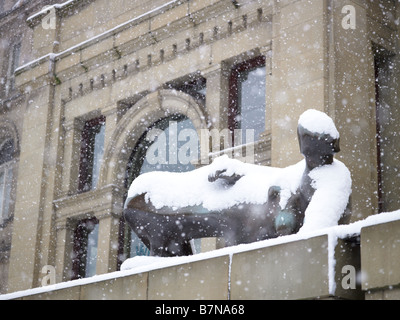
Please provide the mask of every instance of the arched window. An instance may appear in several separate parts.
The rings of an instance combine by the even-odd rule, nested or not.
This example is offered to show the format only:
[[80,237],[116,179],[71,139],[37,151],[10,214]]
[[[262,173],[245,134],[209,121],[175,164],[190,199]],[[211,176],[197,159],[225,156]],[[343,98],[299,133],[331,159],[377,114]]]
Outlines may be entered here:
[[0,224],[7,222],[11,216],[12,198],[13,165],[13,161],[15,152],[14,141],[12,138],[7,138],[0,141]]
[[185,116],[178,114],[162,119],[151,126],[141,138],[131,154],[131,158],[128,165],[126,187],[128,188],[132,181],[139,175],[146,172],[157,171],[183,172],[193,170],[195,166],[190,162],[199,158],[199,145],[197,133],[192,121]]
[[[126,188],[128,189],[131,183],[136,177],[145,172],[158,171],[183,172],[189,171],[195,168],[192,162],[199,159],[199,141],[197,132],[191,120],[185,116],[178,114],[160,120],[152,125],[148,129],[139,140],[131,155],[126,172]],[[123,230],[121,233],[120,253],[119,264],[127,258],[139,255],[149,255],[149,250],[129,228],[129,227],[122,222]]]

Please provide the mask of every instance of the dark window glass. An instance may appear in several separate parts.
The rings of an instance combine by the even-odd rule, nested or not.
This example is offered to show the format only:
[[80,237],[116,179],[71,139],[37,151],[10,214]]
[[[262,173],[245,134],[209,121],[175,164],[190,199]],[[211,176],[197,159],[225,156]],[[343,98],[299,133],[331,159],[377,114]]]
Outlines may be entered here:
[[234,66],[231,73],[230,82],[230,91],[229,126],[232,131],[235,129],[242,129],[243,135],[243,144],[246,140],[246,129],[250,129],[254,130],[254,141],[259,140],[261,133],[265,131],[266,88],[266,78],[265,57],[257,57]]
[[379,212],[391,211],[395,209],[390,207],[390,195],[393,189],[392,181],[393,177],[397,175],[397,168],[391,164],[391,159],[397,156],[397,145],[395,141],[396,132],[393,129],[393,125],[396,121],[397,111],[393,103],[393,99],[397,94],[394,84],[395,79],[394,54],[377,45],[373,45],[374,53],[375,84],[376,116],[376,133],[378,188],[377,192],[378,198],[378,208]]
[[74,231],[73,261],[72,266],[73,275],[72,279],[76,279],[88,277],[92,276],[96,274],[96,266],[98,242],[98,237],[99,223],[98,219],[94,218],[90,218],[88,219],[80,220],[77,225]]
[[105,117],[101,115],[101,117],[87,121],[82,132],[79,177],[79,192],[84,192],[93,189],[95,189],[98,183],[100,170],[104,151],[105,127]]
[[11,213],[12,195],[13,169],[12,161],[14,156],[14,143],[13,139],[7,139],[0,143],[0,224],[4,222],[9,218]]
[[0,143],[0,165],[1,165],[12,160],[13,159],[14,151],[14,143],[13,139],[7,139]]

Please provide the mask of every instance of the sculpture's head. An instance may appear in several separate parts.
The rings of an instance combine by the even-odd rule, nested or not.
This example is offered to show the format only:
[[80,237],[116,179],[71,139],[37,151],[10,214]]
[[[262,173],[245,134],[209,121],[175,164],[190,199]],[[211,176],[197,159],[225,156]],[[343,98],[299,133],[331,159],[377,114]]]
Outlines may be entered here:
[[311,170],[322,165],[331,164],[333,161],[334,154],[340,151],[339,141],[340,142],[339,134],[331,118],[324,113],[316,110],[310,109],[303,113],[300,118],[297,131],[300,149],[300,152],[304,155],[308,169]]

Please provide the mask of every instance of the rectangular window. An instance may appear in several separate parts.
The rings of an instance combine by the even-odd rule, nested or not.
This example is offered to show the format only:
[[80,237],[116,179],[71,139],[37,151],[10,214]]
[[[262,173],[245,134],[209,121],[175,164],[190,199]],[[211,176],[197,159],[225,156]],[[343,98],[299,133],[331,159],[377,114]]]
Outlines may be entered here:
[[236,65],[232,68],[230,79],[229,106],[229,127],[232,133],[234,129],[242,129],[244,142],[245,140],[245,130],[250,129],[254,130],[254,140],[257,141],[260,139],[260,134],[265,131],[266,114],[266,76],[265,57],[261,56],[241,63]]
[[4,202],[6,197],[5,192],[5,172],[0,169],[0,221],[1,223],[4,219],[5,213],[4,206]]
[[383,48],[377,45],[373,45],[374,55],[375,86],[376,116],[376,137],[377,159],[377,168],[378,188],[377,192],[378,198],[378,208],[379,212],[391,211],[395,209],[388,207],[390,204],[390,195],[393,189],[393,177],[397,175],[395,167],[391,162],[391,159],[396,152],[396,144],[394,139],[395,125],[397,112],[393,98],[397,95],[394,83],[394,73],[396,69],[394,65],[394,54]]
[[4,222],[9,218],[11,214],[12,194],[13,172],[13,164],[14,144],[12,139],[8,139],[1,143],[0,144],[0,224]]
[[81,144],[81,150],[79,174],[79,192],[84,192],[90,190],[95,189],[98,183],[99,177],[104,151],[105,127],[105,117],[101,115],[101,117],[90,120],[85,123],[82,133]]
[[14,73],[14,72],[19,66],[20,59],[21,43],[18,43],[13,46],[11,65],[11,72]]
[[11,46],[9,56],[9,62],[7,74],[7,79],[6,83],[5,90],[6,95],[9,95],[12,90],[14,90],[15,86],[15,79],[14,74],[15,70],[19,67],[20,61],[21,43],[15,43],[15,44]]
[[0,223],[1,223],[8,219],[10,215],[11,194],[12,178],[13,173],[12,172],[12,167],[13,166],[10,165],[6,166],[0,167]]
[[21,43],[18,43],[13,46],[11,61],[11,69],[10,67],[11,72],[10,76],[11,82],[11,89],[14,89],[15,85],[15,81],[14,74],[15,70],[19,67],[20,59]]
[[77,225],[74,231],[74,238],[73,257],[72,268],[73,274],[72,279],[76,279],[94,276],[96,273],[96,266],[98,243],[99,222],[97,218],[93,217],[88,219],[80,220]]

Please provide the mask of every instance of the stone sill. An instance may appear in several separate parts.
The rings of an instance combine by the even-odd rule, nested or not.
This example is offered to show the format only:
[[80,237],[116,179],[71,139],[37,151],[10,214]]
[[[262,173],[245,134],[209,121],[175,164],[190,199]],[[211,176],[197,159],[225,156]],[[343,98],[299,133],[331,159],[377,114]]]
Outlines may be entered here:
[[[399,295],[400,271],[397,266],[400,259],[400,212],[386,220],[384,214],[376,215],[384,219],[373,220],[373,224],[357,223],[325,229],[318,233],[306,235],[297,234],[259,242],[216,250],[187,257],[161,258],[154,263],[128,270],[111,273],[3,295],[0,299],[21,299],[25,300],[46,299],[74,299],[78,300],[101,299],[146,299],[181,300],[204,299],[210,300],[267,299],[324,299],[328,298],[355,299],[392,297]],[[361,273],[361,282],[356,280]],[[356,288],[351,288],[353,279]]]

